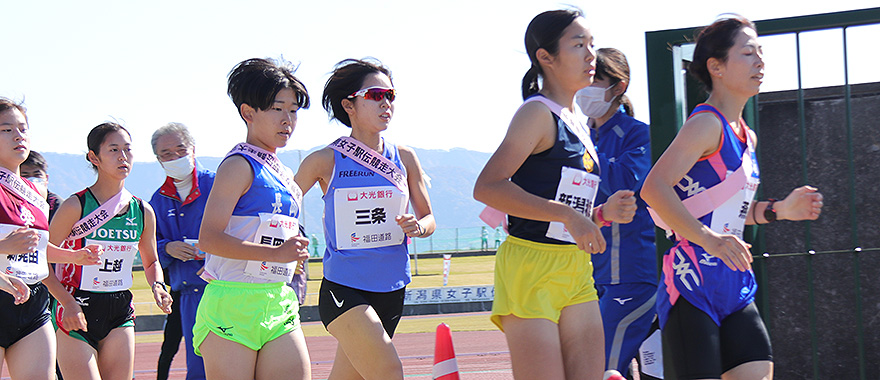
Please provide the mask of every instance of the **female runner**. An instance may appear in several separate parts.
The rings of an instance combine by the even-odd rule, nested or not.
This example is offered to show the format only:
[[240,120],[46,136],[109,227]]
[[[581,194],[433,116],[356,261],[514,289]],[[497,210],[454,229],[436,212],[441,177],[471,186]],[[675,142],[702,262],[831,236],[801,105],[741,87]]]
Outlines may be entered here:
[[653,210],[655,223],[666,230],[674,238],[674,246],[664,255],[663,272],[657,295],[657,306],[667,364],[665,375],[683,379],[772,379],[773,367],[769,336],[754,302],[756,283],[750,264],[752,260],[748,245],[742,239],[744,225],[763,224],[778,220],[815,220],[821,212],[822,196],[814,187],[806,186],[795,189],[782,201],[753,201],[759,181],[759,173],[754,151],[756,137],[741,117],[746,102],[758,93],[764,74],[763,54],[754,24],[741,16],[719,19],[701,31],[697,37],[693,61],[687,70],[705,85],[710,94],[706,102],[696,107],[675,138],[647,176],[641,195]]
[[296,125],[298,109],[309,107],[309,94],[288,67],[263,59],[248,59],[235,66],[228,78],[228,93],[247,126],[246,142],[238,144],[221,163],[206,205],[200,232],[200,248],[207,253],[203,277],[209,281],[197,312],[193,335],[194,352],[204,357],[206,374],[209,379],[311,379],[309,357],[299,319],[299,305],[294,290],[285,284],[291,281],[298,263],[308,258],[308,239],[298,235],[302,195],[290,171],[275,155],[276,150],[286,145]]
[[48,205],[35,187],[19,175],[19,168],[30,152],[29,129],[25,107],[5,98],[0,98],[0,234],[5,235],[0,241],[0,289],[0,345],[0,370],[5,359],[12,379],[54,379],[56,340],[49,324],[49,292],[43,282],[48,276],[48,262],[73,262],[84,265],[97,264],[101,249],[93,245],[74,251],[59,248],[48,242]]
[[86,266],[69,264],[57,266],[46,284],[56,300],[53,310],[58,346],[58,362],[65,379],[126,379],[132,377],[134,358],[134,310],[131,302],[132,266],[136,253],[140,253],[146,278],[156,303],[164,313],[169,313],[172,300],[164,287],[162,270],[157,260],[155,233],[155,216],[150,205],[131,194],[123,187],[132,167],[131,139],[127,130],[116,123],[104,123],[93,128],[87,138],[88,148],[87,159],[98,174],[95,184],[64,201],[54,216],[50,229],[50,242],[74,248],[96,243],[103,248],[104,254],[99,264]]
[[[325,207],[324,220],[327,248],[324,255],[324,276],[319,295],[319,309],[323,324],[339,343],[329,379],[403,379],[401,362],[391,341],[402,312],[405,287],[411,280],[407,244],[408,237],[430,237],[436,226],[418,158],[411,148],[390,143],[381,136],[381,132],[387,129],[392,118],[396,94],[389,70],[376,61],[348,59],[338,63],[325,86],[322,103],[331,117],[351,128],[351,135],[339,139],[325,148],[310,154],[303,162],[295,179],[305,193],[317,182],[324,194]],[[407,213],[407,205],[412,205],[413,213]]]
[[579,10],[560,10],[541,13],[531,21],[525,35],[525,46],[532,65],[522,80],[523,104],[514,116],[504,140],[481,172],[474,189],[474,198],[508,215],[509,236],[497,251],[495,271],[495,295],[491,320],[504,331],[510,348],[514,377],[529,379],[600,379],[604,365],[602,324],[592,277],[590,254],[605,251],[605,242],[598,226],[613,222],[626,223],[632,219],[636,208],[632,190],[621,190],[610,196],[604,205],[593,207],[601,169],[586,126],[572,111],[575,93],[592,83],[595,67],[592,34]]

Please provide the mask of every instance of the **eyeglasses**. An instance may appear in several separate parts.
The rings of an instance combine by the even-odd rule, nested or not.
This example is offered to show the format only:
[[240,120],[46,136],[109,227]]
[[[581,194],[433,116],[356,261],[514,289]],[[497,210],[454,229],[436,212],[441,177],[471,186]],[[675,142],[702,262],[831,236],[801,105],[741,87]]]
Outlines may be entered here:
[[375,87],[370,87],[358,91],[348,96],[348,98],[354,98],[362,96],[366,99],[377,101],[382,101],[384,97],[390,102],[394,101],[396,97],[396,93],[395,89],[391,88]]

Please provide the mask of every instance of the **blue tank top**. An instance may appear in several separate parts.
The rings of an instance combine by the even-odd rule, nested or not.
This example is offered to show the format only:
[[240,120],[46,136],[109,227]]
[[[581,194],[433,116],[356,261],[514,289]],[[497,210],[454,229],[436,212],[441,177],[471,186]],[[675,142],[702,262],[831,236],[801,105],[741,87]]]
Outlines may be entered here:
[[[743,308],[753,301],[757,287],[754,274],[751,270],[744,272],[730,270],[721,260],[710,255],[701,247],[676,235],[675,245],[663,256],[663,274],[658,289],[657,308],[661,326],[665,325],[670,310],[680,296],[710,316],[716,324],[720,325],[722,320],[732,313]],[[742,229],[758,182],[759,174],[753,150],[747,142],[749,131],[743,122],[743,137],[738,136],[721,113],[711,105],[701,104],[696,107],[690,116],[709,111],[717,116],[722,124],[722,138],[718,150],[709,156],[699,160],[673,189],[680,199],[684,200],[718,184],[731,173],[739,169],[741,165],[751,163],[747,173],[751,178],[739,193],[713,211],[697,219],[718,233],[733,234],[742,238]],[[743,160],[744,154],[751,158],[747,162]]]
[[[230,235],[245,241],[253,242],[261,223],[260,214],[280,214],[299,219],[300,215],[300,207],[284,184],[272,174],[269,170],[256,160],[246,155],[239,155],[248,161],[254,173],[254,178],[251,186],[239,199],[234,208],[225,232]],[[266,283],[271,281],[244,273],[248,261],[229,258],[213,255],[209,251],[206,256],[205,269],[209,275],[219,280],[249,283]]]
[[[399,244],[375,248],[341,249],[337,247],[337,226],[335,193],[340,189],[370,187],[386,187],[393,191],[394,186],[391,182],[354,160],[334,150],[334,164],[333,173],[326,193],[323,197],[325,203],[324,220],[324,230],[327,247],[323,258],[324,276],[327,280],[349,287],[372,292],[389,292],[401,289],[411,282],[408,248],[405,239]],[[383,140],[384,148],[383,155],[406,173],[406,169],[400,159],[399,152],[396,146]],[[398,228],[392,212],[385,216],[383,223],[393,223],[393,228]],[[360,239],[353,232],[349,238],[347,233],[342,238]]]
[[[565,166],[597,174],[598,166],[586,152],[586,147],[572,131],[567,128],[565,123],[558,115],[552,114],[556,127],[556,141],[552,147],[544,151],[529,156],[511,178],[512,182],[531,194],[547,199],[555,199],[561,176],[562,167]],[[511,236],[535,242],[554,244],[573,244],[568,242],[546,237],[550,222],[539,221],[508,215],[508,231]]]

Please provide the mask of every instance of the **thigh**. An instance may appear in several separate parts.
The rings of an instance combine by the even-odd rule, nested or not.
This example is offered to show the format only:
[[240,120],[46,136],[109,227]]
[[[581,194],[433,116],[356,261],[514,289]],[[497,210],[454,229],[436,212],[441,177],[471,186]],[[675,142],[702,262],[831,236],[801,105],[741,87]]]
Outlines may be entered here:
[[720,379],[722,371],[720,345],[720,329],[714,322],[709,315],[693,306],[685,298],[680,297],[670,311],[665,325],[662,330],[662,342],[664,350],[664,367],[672,373],[665,373],[666,377],[681,379]]
[[55,354],[56,344],[54,334],[50,325],[47,323],[31,333],[8,348],[5,353],[5,359],[9,366],[9,374],[14,379],[32,379],[36,380],[43,379],[54,379],[55,369]]
[[397,325],[399,324],[403,309],[405,291],[405,287],[395,291],[384,293],[370,293],[369,301],[371,306],[376,312],[387,334],[393,338]]
[[218,336],[212,332],[208,332],[206,336],[199,347],[200,351],[203,356],[207,378],[214,380],[237,379],[249,379],[254,378],[256,365],[257,352],[241,344]]
[[345,312],[328,325],[328,330],[338,341],[340,346],[353,367],[366,379],[403,379],[402,365],[390,338],[383,327],[380,319],[373,308],[367,305],[359,305]]
[[89,344],[84,341],[68,335],[59,329],[56,331],[57,349],[58,350],[57,361],[65,380],[100,380],[97,358],[97,351]]
[[498,318],[504,332],[509,347],[514,378],[557,380],[566,379],[565,374],[560,335],[559,326],[551,320],[540,318],[528,319],[510,315],[503,315]]
[[568,306],[562,310],[559,322],[559,334],[566,379],[599,379],[604,371],[603,338],[602,321],[597,301]]
[[257,354],[255,380],[278,379],[280,373],[286,378],[295,380],[311,378],[310,361],[305,339],[301,328],[281,336],[265,344]]
[[772,352],[769,335],[754,302],[742,309],[733,313],[723,320],[720,328],[721,340],[722,371],[727,372],[745,363],[763,361],[768,363],[772,361]]
[[98,347],[98,366],[102,379],[131,379],[134,365],[134,327],[119,327],[110,331],[105,338],[100,341]]

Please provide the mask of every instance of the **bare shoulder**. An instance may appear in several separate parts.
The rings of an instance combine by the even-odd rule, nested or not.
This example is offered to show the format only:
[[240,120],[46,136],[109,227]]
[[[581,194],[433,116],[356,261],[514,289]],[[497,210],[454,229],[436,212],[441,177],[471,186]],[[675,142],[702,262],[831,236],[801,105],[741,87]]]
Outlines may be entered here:
[[303,162],[301,166],[310,165],[320,166],[327,165],[332,165],[334,158],[334,150],[328,147],[324,147],[311,153],[307,155]]

